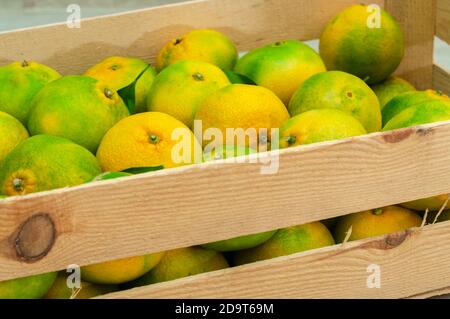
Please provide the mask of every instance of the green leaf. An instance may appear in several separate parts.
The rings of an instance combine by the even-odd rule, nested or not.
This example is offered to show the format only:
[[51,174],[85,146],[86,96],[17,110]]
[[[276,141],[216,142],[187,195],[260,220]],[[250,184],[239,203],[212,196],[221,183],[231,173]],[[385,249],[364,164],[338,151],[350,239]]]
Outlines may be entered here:
[[238,74],[230,70],[226,69],[224,69],[223,72],[225,73],[232,84],[241,84],[256,85],[256,83],[246,76],[244,75]]
[[129,110],[130,114],[135,114],[136,112],[136,85],[141,76],[152,66],[148,65],[137,77],[131,84],[117,91],[119,95],[123,100]]
[[122,172],[133,174],[140,174],[149,172],[156,171],[164,169],[164,166],[162,165],[158,166],[148,167],[140,167],[130,168],[123,171]]

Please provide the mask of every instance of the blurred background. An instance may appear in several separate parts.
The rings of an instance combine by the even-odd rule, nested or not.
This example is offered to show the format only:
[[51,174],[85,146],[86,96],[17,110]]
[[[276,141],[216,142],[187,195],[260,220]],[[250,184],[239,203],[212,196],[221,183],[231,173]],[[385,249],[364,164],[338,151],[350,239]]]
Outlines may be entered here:
[[[29,27],[66,21],[69,14],[66,11],[69,4],[78,4],[81,8],[81,17],[85,18],[151,7],[160,5],[177,3],[186,1],[188,0],[0,0],[0,32]],[[437,38],[436,44],[435,57],[436,63],[450,69],[450,46]],[[313,47],[317,47],[317,42],[309,42]]]

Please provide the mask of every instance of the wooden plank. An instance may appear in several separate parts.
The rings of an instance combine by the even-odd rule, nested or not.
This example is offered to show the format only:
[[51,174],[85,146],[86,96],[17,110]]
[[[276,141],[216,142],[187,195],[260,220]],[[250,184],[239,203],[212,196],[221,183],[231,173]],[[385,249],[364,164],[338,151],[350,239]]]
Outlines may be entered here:
[[405,56],[397,72],[397,74],[405,78],[411,82],[419,89],[428,89],[432,87],[433,79],[433,63],[434,41],[436,18],[436,0],[409,0],[405,1],[393,0],[386,0],[385,7],[399,22],[405,34],[406,46]]
[[438,299],[450,299],[446,297],[448,296],[446,295],[450,295],[450,287],[445,287],[447,288],[440,289],[436,289],[423,293],[415,295],[408,297],[408,299],[426,299],[435,297]]
[[441,91],[450,96],[450,73],[447,69],[446,71],[445,69],[435,65],[434,67],[433,78],[433,88],[437,90],[441,90]]
[[437,0],[437,16],[436,33],[438,37],[450,44],[450,1],[446,0]]
[[290,38],[305,40],[318,38],[327,21],[340,10],[353,3],[374,3],[383,4],[383,0],[341,0],[337,1],[319,0],[304,0],[300,1],[282,0],[201,0],[141,10],[98,18],[83,20],[80,29],[69,29],[64,23],[40,28],[33,28],[15,32],[0,33],[0,65],[16,60],[36,60],[53,67],[64,74],[76,74],[84,72],[88,67],[109,56],[116,55],[135,56],[152,63],[156,54],[167,41],[194,28],[213,28],[223,31],[231,37],[243,51],[268,43]]
[[[72,263],[82,265],[148,253],[189,246],[315,221],[359,211],[450,192],[450,171],[447,166],[450,161],[450,121],[390,132],[282,150],[279,155],[279,169],[276,174],[269,175],[261,174],[260,169],[268,164],[209,163],[150,173],[121,180],[116,180],[9,199],[0,202],[0,280],[29,275],[63,268]],[[46,213],[56,228],[54,245],[46,257],[38,261],[27,263],[18,258],[15,249],[16,237],[21,225],[33,215]]]
[[[165,283],[153,285],[107,295],[101,298],[265,298],[404,298],[433,290],[450,286],[450,277],[447,272],[450,267],[450,222],[407,231],[375,239],[370,239],[298,254],[265,261]],[[378,267],[380,278],[380,288],[368,288],[368,277],[374,273],[369,266]]]

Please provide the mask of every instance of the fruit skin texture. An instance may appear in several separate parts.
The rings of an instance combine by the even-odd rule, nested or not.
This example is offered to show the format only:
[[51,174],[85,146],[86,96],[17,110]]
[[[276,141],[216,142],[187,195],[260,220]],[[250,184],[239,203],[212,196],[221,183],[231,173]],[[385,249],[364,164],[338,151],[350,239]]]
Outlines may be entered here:
[[[103,83],[87,76],[66,76],[49,84],[36,95],[32,102],[32,107],[28,121],[28,128],[31,135],[45,134],[65,137],[95,153],[101,140],[106,132],[121,119],[129,115],[127,108],[118,94]],[[106,95],[105,89],[112,95],[109,99]]]
[[[67,273],[60,271],[54,283],[47,293],[44,298],[47,299],[72,299],[71,297],[73,293],[72,289],[67,287]],[[77,294],[74,299],[87,299],[102,295],[113,292],[118,290],[118,286],[112,285],[98,285],[83,281],[81,283],[81,290]]]
[[[166,168],[176,167],[188,164],[194,163],[195,159],[195,153],[200,151],[200,161],[201,159],[201,146],[195,138],[193,133],[181,122],[169,115],[157,112],[147,112],[134,115],[124,119],[110,129],[103,139],[97,153],[97,157],[102,167],[103,171],[121,171],[132,168],[158,166],[162,165]],[[179,163],[172,158],[172,149],[180,141],[176,140],[172,140],[172,134],[180,129],[185,133],[185,137],[189,140],[191,148],[191,163]]]
[[146,101],[152,85],[153,81],[156,76],[156,72],[152,67],[142,60],[135,58],[114,56],[105,59],[99,63],[93,66],[86,71],[84,75],[92,77],[106,84],[111,90],[118,91],[134,83],[135,83],[135,113],[140,113],[146,111]]
[[334,240],[330,232],[325,225],[319,222],[315,222],[307,224],[301,225],[278,230],[270,239],[263,244],[255,248],[240,251],[234,254],[234,261],[236,265],[240,265],[254,262],[293,254],[305,251],[319,248],[334,245]]
[[335,109],[318,109],[309,111],[293,117],[284,123],[280,129],[280,140],[279,142],[280,148],[284,148],[327,141],[347,138],[367,134],[362,124],[353,117],[342,111]]
[[53,272],[49,273],[10,280],[0,282],[0,299],[39,299],[43,297],[47,292],[53,284],[57,276],[57,272]]
[[78,145],[66,139],[60,137],[45,135],[37,135],[26,140],[19,145],[6,157],[0,170],[0,193],[10,196],[21,195],[64,187],[80,185],[101,173],[100,167],[95,157],[89,151]]
[[167,251],[159,264],[149,272],[131,284],[132,287],[141,286],[162,282],[169,281],[202,273],[228,268],[229,266],[223,255],[218,252],[198,247],[192,247]]
[[233,42],[224,34],[214,30],[206,29],[194,30],[180,37],[172,39],[162,48],[157,57],[156,66],[158,73],[169,65],[181,60],[195,60],[207,62],[215,65],[222,69],[233,69],[238,57],[238,52]]
[[294,116],[313,109],[335,108],[346,112],[360,121],[369,133],[376,132],[381,130],[381,113],[378,98],[368,85],[360,79],[350,74],[339,71],[331,71],[314,75],[303,83],[296,92],[289,104],[289,113]]
[[395,116],[387,123],[383,129],[383,131],[388,131],[396,129],[404,128],[424,124],[442,121],[450,120],[450,100],[446,101],[440,100],[435,100],[431,101],[426,101],[419,104],[414,105],[404,110]]
[[[256,86],[240,84],[232,84],[221,89],[211,94],[203,103],[200,107],[196,115],[196,119],[202,121],[203,132],[210,128],[217,128],[221,130],[224,140],[226,137],[226,128],[240,128],[244,130],[251,128],[255,128],[258,133],[262,133],[260,129],[267,129],[268,141],[271,141],[271,128],[278,128],[289,118],[289,114],[286,108],[280,99],[272,92],[265,88]],[[257,149],[256,145],[247,139],[244,146],[243,141],[237,141],[235,145],[251,147]],[[203,142],[204,147],[210,142],[205,138]]]
[[432,90],[426,90],[428,91],[423,91],[407,92],[396,97],[391,100],[385,107],[382,112],[383,127],[393,118],[405,110],[413,106],[429,101],[433,101],[437,100],[444,101],[450,101],[448,96],[444,95],[440,92]]
[[85,281],[96,284],[107,284],[109,285],[125,283],[137,279],[152,269],[160,262],[164,255],[164,252],[160,253],[156,253],[147,255],[127,258],[81,267],[81,271],[82,279]]
[[61,77],[59,73],[52,69],[44,65],[34,62],[27,62],[17,62],[4,66],[0,67],[0,111],[6,112],[25,124],[26,124],[31,105],[31,101],[36,94],[47,84]]
[[[443,194],[445,195],[441,195],[429,198],[417,200],[405,203],[402,203],[401,206],[410,209],[423,212],[427,210],[432,211],[438,211],[442,208],[448,197],[448,194]],[[450,209],[450,203],[449,202],[445,208]]]
[[259,85],[267,88],[271,90],[287,105],[294,93],[303,82],[313,75],[322,72],[326,71],[324,63],[319,55],[309,46],[297,40],[287,40],[268,45],[263,47],[252,50],[238,60],[234,71],[249,78]]
[[422,218],[417,214],[407,209],[395,206],[389,206],[389,207],[356,213],[345,216],[340,219],[335,227],[334,237],[338,243],[343,242],[347,234],[347,232],[352,226],[352,232],[349,241],[359,240],[366,238],[379,236],[405,230],[410,228],[422,226]]
[[373,22],[374,13],[366,5],[355,5],[347,8],[341,12],[327,25],[320,38],[320,54],[326,65],[328,70],[341,70],[358,76],[370,85],[380,83],[389,77],[398,67],[404,55],[404,36],[400,27],[394,18],[384,10],[381,10],[381,20],[380,28],[376,27],[369,27],[368,22]]
[[246,249],[253,248],[262,244],[271,238],[276,232],[276,230],[270,231],[256,234],[248,235],[226,240],[211,243],[202,245],[203,248],[215,250],[221,252],[229,252],[242,250]]
[[183,122],[187,126],[192,128],[195,115],[198,109],[205,99],[212,93],[227,85],[231,84],[224,72],[216,66],[202,61],[180,61],[169,66],[157,75],[150,92],[147,102],[148,111],[160,112],[168,114]]
[[380,103],[381,110],[394,98],[399,95],[407,92],[416,91],[415,87],[407,81],[399,77],[391,76],[386,80],[376,85],[372,86],[372,90],[374,91],[377,96]]
[[0,164],[4,159],[16,146],[29,137],[29,135],[25,127],[16,119],[10,115],[4,112],[0,112],[0,135],[1,139],[0,148]]

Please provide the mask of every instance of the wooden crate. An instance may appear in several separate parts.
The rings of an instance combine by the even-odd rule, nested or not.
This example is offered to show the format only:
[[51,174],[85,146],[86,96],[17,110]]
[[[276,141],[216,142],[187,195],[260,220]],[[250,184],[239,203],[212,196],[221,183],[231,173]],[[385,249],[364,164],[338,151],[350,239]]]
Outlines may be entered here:
[[[61,269],[72,263],[83,265],[189,246],[295,225],[450,192],[450,121],[411,128],[294,148],[281,151],[279,172],[274,175],[260,174],[260,165],[216,162],[160,171],[128,178],[12,198],[0,202],[0,281]],[[89,66],[110,55],[130,55],[152,62],[157,51],[167,40],[194,28],[216,28],[230,35],[242,51],[288,37],[307,41],[318,38],[326,22],[340,10],[353,3],[376,3],[390,11],[400,22],[406,34],[407,45],[406,56],[398,72],[421,89],[434,87],[450,94],[450,75],[444,68],[433,65],[433,44],[435,32],[449,43],[450,0],[246,0],[205,0],[165,6],[82,21],[81,29],[68,29],[64,24],[0,33],[0,64],[22,59],[36,60],[48,64],[64,74],[80,73]],[[450,285],[450,223],[446,222],[378,238],[363,240],[135,289],[109,294],[105,298],[177,298],[210,297],[243,298],[301,298],[305,297],[382,298],[423,297],[445,293]],[[381,265],[381,289],[367,289],[367,267],[371,264]],[[16,238],[22,236],[31,238],[38,233],[41,239],[29,241],[21,249],[34,258],[19,258]]]

